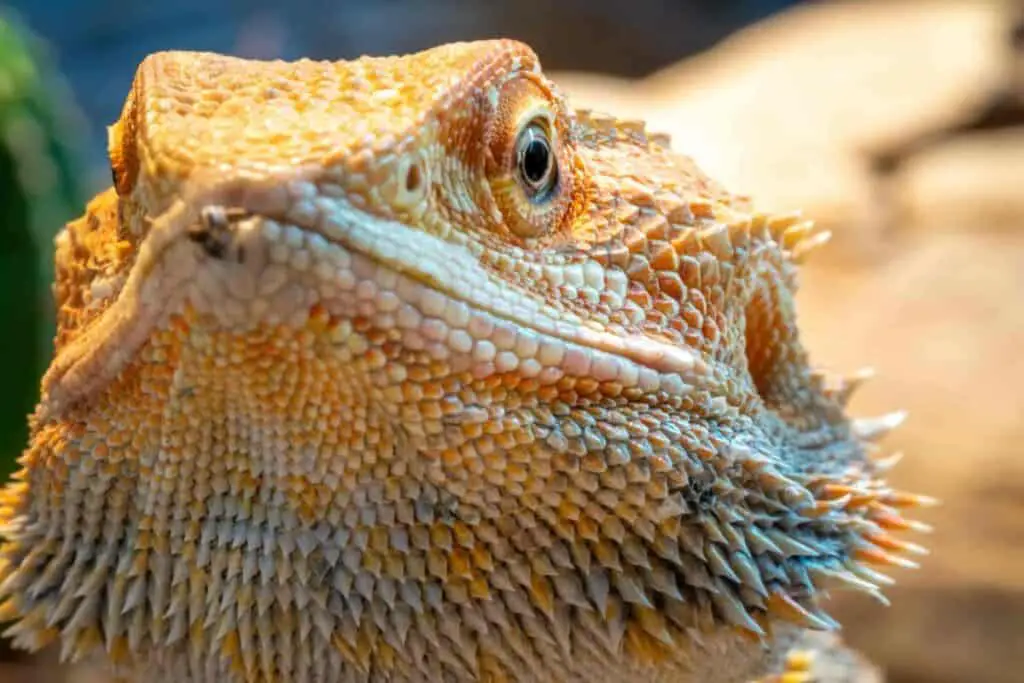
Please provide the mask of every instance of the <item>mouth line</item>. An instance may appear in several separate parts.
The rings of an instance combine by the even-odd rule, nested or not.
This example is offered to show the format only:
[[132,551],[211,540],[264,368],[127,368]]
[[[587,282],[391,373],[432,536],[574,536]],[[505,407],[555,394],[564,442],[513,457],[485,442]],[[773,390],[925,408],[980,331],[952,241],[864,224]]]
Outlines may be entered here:
[[[364,212],[342,207],[316,221],[284,220],[283,224],[293,226],[305,234],[308,248],[321,250],[333,248],[361,255],[378,267],[387,269],[420,285],[425,299],[440,297],[468,307],[471,316],[491,318],[496,326],[525,329],[540,339],[564,344],[566,355],[561,368],[571,374],[644,387],[647,391],[661,389],[673,394],[686,394],[694,386],[704,384],[711,371],[699,354],[690,349],[638,335],[627,336],[593,328],[578,316],[558,310],[529,291],[514,287],[485,269],[465,241],[438,237],[396,221],[367,216]],[[439,316],[439,304],[431,301],[408,302]],[[255,215],[258,219],[275,220],[273,216]]]
[[[460,240],[457,233],[442,237],[355,208],[339,197],[296,200],[277,183],[256,187],[212,183],[182,196],[152,219],[135,260],[107,310],[58,352],[42,381],[43,394],[37,417],[45,422],[114,379],[188,287],[201,261],[184,255],[183,249],[205,251],[204,244],[197,244],[196,226],[210,230],[209,210],[234,217],[275,224],[278,234],[269,236],[268,246],[290,239],[313,251],[336,250],[361,257],[418,285],[418,301],[407,301],[432,316],[441,313],[447,300],[463,306],[479,326],[515,336],[519,328],[529,331],[549,353],[535,358],[542,369],[550,367],[564,375],[619,383],[623,388],[638,387],[642,392],[682,396],[707,383],[713,371],[695,351],[640,335],[626,336],[590,327],[577,316],[560,311],[530,293],[490,274],[471,251],[469,239]],[[282,236],[286,226],[295,228]]]

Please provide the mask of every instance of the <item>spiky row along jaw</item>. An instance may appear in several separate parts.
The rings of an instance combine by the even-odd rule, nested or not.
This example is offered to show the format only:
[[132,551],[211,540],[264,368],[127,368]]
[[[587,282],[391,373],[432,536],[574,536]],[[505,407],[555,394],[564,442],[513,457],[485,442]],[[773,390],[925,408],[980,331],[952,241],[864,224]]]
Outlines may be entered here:
[[[634,680],[744,680],[780,660],[794,628],[833,628],[817,601],[827,580],[873,593],[885,578],[865,566],[899,562],[891,552],[917,550],[887,533],[910,525],[897,510],[924,500],[888,491],[865,440],[879,436],[878,425],[851,425],[841,412],[846,387],[825,387],[806,366],[791,312],[793,260],[817,240],[795,217],[753,216],[636,125],[547,106],[532,54],[505,43],[468,49],[483,65],[465,80],[497,86],[445,95],[445,118],[460,122],[434,166],[380,150],[356,163],[227,178],[202,173],[157,192],[168,169],[134,150],[141,172],[92,204],[89,217],[69,227],[58,250],[63,327],[20,480],[5,493],[4,608],[17,643],[34,648],[60,637],[65,657],[101,655],[128,670],[166,680]],[[566,198],[538,207],[510,193],[497,129],[513,136],[520,106],[567,147],[558,153]],[[457,145],[486,130],[490,156],[475,167]],[[427,120],[409,144],[420,161],[437,138]],[[459,116],[463,99],[492,107]],[[509,86],[518,70],[529,72],[527,87]],[[437,186],[447,191],[443,212],[433,200]],[[504,188],[501,201],[485,203],[494,187]]]

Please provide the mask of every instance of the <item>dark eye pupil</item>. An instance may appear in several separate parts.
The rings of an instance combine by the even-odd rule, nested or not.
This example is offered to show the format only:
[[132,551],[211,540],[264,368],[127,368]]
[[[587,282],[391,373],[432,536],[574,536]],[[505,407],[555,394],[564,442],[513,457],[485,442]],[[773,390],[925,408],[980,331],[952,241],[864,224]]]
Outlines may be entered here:
[[550,149],[546,141],[536,137],[529,141],[523,153],[522,168],[524,178],[532,185],[538,185],[544,181],[551,165]]
[[530,199],[536,202],[547,201],[558,182],[557,164],[547,132],[541,124],[533,123],[522,131],[517,141],[517,162],[519,179]]

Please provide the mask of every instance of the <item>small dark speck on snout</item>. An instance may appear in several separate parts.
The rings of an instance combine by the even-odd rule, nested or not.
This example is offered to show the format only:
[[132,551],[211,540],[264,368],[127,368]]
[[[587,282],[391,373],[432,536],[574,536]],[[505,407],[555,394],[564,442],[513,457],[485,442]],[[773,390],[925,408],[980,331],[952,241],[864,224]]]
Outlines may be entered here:
[[[191,227],[188,232],[189,239],[200,246],[209,257],[217,259],[226,259],[234,241],[234,227],[237,222],[247,217],[248,213],[239,209],[228,209],[222,206],[209,206],[202,209],[199,223]],[[241,264],[245,259],[245,249],[239,244],[233,251],[233,258]]]

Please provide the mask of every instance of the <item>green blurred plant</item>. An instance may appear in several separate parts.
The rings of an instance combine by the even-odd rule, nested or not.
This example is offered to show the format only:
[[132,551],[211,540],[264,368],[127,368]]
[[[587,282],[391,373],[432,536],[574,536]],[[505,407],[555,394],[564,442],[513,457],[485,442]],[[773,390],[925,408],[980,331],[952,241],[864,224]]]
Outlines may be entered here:
[[53,239],[65,222],[80,212],[84,201],[80,144],[84,127],[69,91],[57,71],[45,45],[7,10],[0,12],[0,327],[0,477],[5,478],[13,469],[27,438],[27,417],[38,397],[38,381],[52,353],[53,309],[51,294]]

